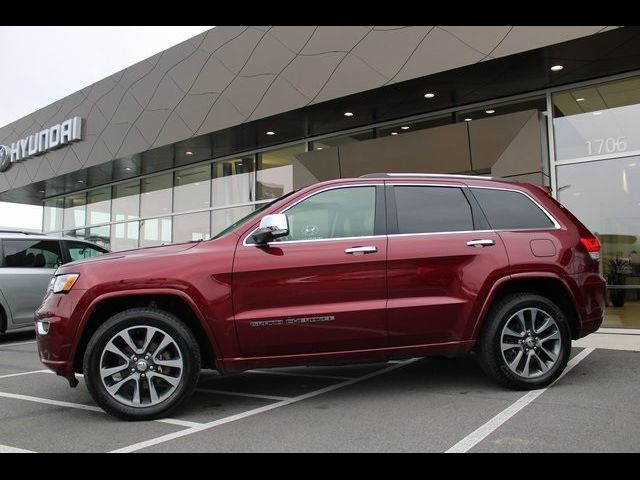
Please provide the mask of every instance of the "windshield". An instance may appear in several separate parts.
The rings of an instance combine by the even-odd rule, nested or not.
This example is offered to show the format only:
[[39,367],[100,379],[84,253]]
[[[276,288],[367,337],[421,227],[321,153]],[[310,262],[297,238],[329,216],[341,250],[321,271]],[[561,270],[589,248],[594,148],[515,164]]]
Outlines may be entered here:
[[296,189],[277,198],[268,203],[263,204],[256,210],[243,217],[215,235],[210,239],[213,240],[219,238],[252,219],[265,210],[273,205],[277,202],[286,198],[299,190],[300,189]]

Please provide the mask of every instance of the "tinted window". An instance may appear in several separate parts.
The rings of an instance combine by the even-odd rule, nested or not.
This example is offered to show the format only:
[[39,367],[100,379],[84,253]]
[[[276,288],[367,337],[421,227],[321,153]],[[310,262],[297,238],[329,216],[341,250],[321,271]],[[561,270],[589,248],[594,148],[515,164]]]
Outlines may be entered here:
[[59,242],[50,240],[3,240],[4,266],[14,268],[46,268],[53,269],[62,264],[62,260],[60,252]]
[[323,239],[348,237],[369,236],[374,235],[375,205],[375,186],[336,189],[330,190],[317,194],[306,199],[284,212],[288,220],[290,233],[285,237],[281,237],[280,241]]
[[67,242],[67,244],[71,261],[79,260],[99,255],[105,252],[104,251],[95,246],[88,244],[80,242]]
[[449,187],[395,186],[395,194],[398,222],[398,234],[464,231],[473,230],[473,224],[471,208],[465,196],[460,188]]
[[492,228],[505,230],[516,229],[553,228],[554,224],[548,216],[533,202],[526,196],[520,193],[512,191],[472,188],[471,190],[479,202]]

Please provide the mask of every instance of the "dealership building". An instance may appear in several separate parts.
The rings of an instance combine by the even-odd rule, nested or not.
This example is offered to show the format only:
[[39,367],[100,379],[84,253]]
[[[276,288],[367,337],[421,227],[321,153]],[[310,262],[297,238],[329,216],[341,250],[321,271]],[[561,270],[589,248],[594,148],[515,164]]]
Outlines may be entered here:
[[314,26],[235,27],[218,26],[104,79],[0,129],[0,201],[44,205],[43,231],[89,239],[115,251],[119,250],[209,238],[260,205],[287,192],[318,181],[381,172],[413,172],[488,175],[545,185],[599,237],[603,247],[603,273],[608,276],[610,292],[618,292],[616,305],[608,307],[605,327],[640,328],[640,27],[586,26],[431,26],[404,27]]

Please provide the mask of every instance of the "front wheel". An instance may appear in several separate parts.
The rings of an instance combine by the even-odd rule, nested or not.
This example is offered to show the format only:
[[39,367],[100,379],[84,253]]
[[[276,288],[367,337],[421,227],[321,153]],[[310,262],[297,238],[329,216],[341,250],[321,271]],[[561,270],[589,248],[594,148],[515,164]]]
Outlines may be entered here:
[[87,387],[93,398],[106,412],[118,417],[130,420],[146,420],[168,415],[192,394],[197,384],[201,362],[198,344],[191,331],[175,316],[162,310],[150,308],[134,308],[116,314],[99,327],[88,343],[84,358],[83,370]]
[[506,296],[501,299],[493,306],[477,343],[477,351],[481,366],[487,375],[508,387],[524,390],[547,387],[561,375],[568,361],[571,347],[571,338],[565,315],[557,305],[547,298],[536,294],[519,293]]

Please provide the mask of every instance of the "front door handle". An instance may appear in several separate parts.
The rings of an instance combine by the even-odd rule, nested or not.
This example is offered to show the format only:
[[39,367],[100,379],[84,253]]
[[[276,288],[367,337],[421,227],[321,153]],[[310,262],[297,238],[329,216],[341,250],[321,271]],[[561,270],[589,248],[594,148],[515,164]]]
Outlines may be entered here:
[[467,242],[467,246],[480,247],[491,246],[495,244],[495,241],[491,239],[480,239],[478,240],[472,240]]
[[345,249],[345,253],[348,254],[362,254],[373,253],[377,252],[377,247],[373,246],[364,246],[360,247],[354,247]]

